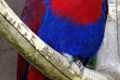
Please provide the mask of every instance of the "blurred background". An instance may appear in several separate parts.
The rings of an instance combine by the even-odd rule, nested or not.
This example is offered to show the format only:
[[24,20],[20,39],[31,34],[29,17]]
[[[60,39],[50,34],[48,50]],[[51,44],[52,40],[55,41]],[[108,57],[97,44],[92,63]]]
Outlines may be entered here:
[[[8,43],[0,34],[0,80],[16,80],[16,76],[17,64],[17,51],[9,44],[11,43]],[[19,17],[21,16],[22,11],[24,7],[24,5],[26,1],[27,0],[5,0],[8,4]]]

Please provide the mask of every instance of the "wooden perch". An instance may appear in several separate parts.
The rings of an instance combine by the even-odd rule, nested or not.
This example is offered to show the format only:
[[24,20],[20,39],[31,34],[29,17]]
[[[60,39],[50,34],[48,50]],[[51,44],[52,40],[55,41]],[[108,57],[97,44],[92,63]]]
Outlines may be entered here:
[[95,71],[85,68],[84,72],[81,76],[80,73],[81,73],[79,68],[74,62],[73,64],[68,70],[67,65],[68,67],[69,63],[65,57],[64,57],[60,54],[54,50],[46,44],[40,39],[24,24],[15,14],[9,7],[5,2],[4,0],[0,0],[0,33],[16,48],[21,54],[24,57],[40,71],[48,77],[52,79],[53,80],[120,80],[119,76],[120,75],[116,74],[117,76],[112,75],[115,73],[111,72],[113,74],[108,74],[108,72],[106,72],[100,71],[102,72]]

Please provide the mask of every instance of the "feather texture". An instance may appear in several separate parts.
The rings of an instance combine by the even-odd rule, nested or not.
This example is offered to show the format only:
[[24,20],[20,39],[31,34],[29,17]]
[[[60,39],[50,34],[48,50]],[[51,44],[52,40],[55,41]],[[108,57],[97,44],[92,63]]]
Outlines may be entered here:
[[[72,10],[70,15],[68,15],[65,12],[70,11],[68,8],[69,6],[63,8],[62,6],[61,5],[69,4],[70,5],[69,1],[67,2],[61,2],[61,4],[55,6],[62,7],[61,9],[58,13],[57,10],[55,13],[55,9],[50,5],[54,5],[55,4],[54,1],[59,2],[59,0],[53,0],[55,1],[50,0],[52,1],[47,5],[46,13],[43,19],[43,22],[41,27],[38,32],[38,36],[49,45],[53,48],[59,52],[63,52],[71,54],[73,56],[77,56],[81,59],[83,60],[83,64],[86,59],[89,61],[95,56],[98,50],[99,49],[103,39],[104,35],[106,19],[106,10],[107,12],[106,4],[104,4],[102,0],[96,0],[94,1],[102,2],[99,5],[100,9],[102,6],[102,8],[99,14],[101,14],[101,16],[99,16],[97,20],[94,20],[90,22],[88,21],[89,24],[84,23],[84,18],[83,20],[83,24],[81,20],[83,18],[80,19],[81,23],[76,25],[76,21],[72,18],[70,20],[68,16],[72,16]],[[78,3],[84,4],[84,2],[92,6],[91,2],[88,0],[83,1],[81,0],[75,0],[79,2],[77,2]],[[85,6],[78,6],[76,9],[74,8],[76,10],[76,14],[77,13],[77,9]],[[71,4],[73,2],[75,6],[74,0],[70,0]],[[85,16],[86,14],[84,15],[83,13],[82,15],[80,14],[79,16]],[[97,16],[93,14],[92,17],[96,17]],[[64,11],[60,13],[60,11],[62,11],[62,8]],[[89,13],[88,11],[87,15]],[[84,9],[83,12],[84,14]],[[85,2],[87,1],[89,2]],[[78,4],[76,4],[77,6]],[[94,8],[93,9],[94,11]],[[91,12],[90,13],[91,15]]]
[[50,3],[50,7],[52,10],[53,14],[56,14],[56,16],[64,17],[76,22],[79,24],[79,23],[83,24],[82,23],[86,24],[93,23],[96,21],[98,21],[102,15],[102,6],[104,2],[104,0],[63,0],[65,1],[59,0],[51,0]]

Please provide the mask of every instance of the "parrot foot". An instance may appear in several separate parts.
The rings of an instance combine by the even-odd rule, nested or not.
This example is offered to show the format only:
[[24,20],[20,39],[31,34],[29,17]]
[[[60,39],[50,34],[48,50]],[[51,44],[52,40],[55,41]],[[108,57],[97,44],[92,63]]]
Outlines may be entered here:
[[[63,56],[67,58],[68,62],[70,63],[68,67],[69,68],[70,68],[74,61],[74,57],[71,55],[67,53],[62,53]],[[76,65],[80,68],[81,75],[84,71],[84,67],[81,61],[79,60],[75,60]]]
[[79,66],[81,74],[84,72],[84,67],[81,61],[79,60],[78,60],[75,62],[77,66]]
[[63,56],[67,58],[68,62],[70,63],[68,67],[69,69],[73,63],[74,57],[71,55],[67,53],[62,53]]

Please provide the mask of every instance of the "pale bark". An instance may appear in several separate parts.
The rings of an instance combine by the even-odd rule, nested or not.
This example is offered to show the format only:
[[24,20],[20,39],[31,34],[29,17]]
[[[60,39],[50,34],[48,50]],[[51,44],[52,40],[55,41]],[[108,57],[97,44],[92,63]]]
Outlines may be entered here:
[[[20,20],[8,6],[5,2],[4,0],[0,0],[0,33],[16,48],[21,54],[22,55],[32,64],[39,70],[47,76],[53,80],[120,80],[119,70],[117,73],[116,70],[118,70],[120,68],[118,62],[118,69],[115,68],[117,67],[111,68],[113,67],[105,68],[99,68],[100,71],[95,71],[85,68],[85,70],[83,74],[81,76],[80,73],[81,73],[78,66],[77,65],[73,63],[73,65],[68,69],[69,62],[60,54],[51,48],[41,40]],[[113,70],[109,70],[109,68],[111,69],[115,69],[115,71]]]

